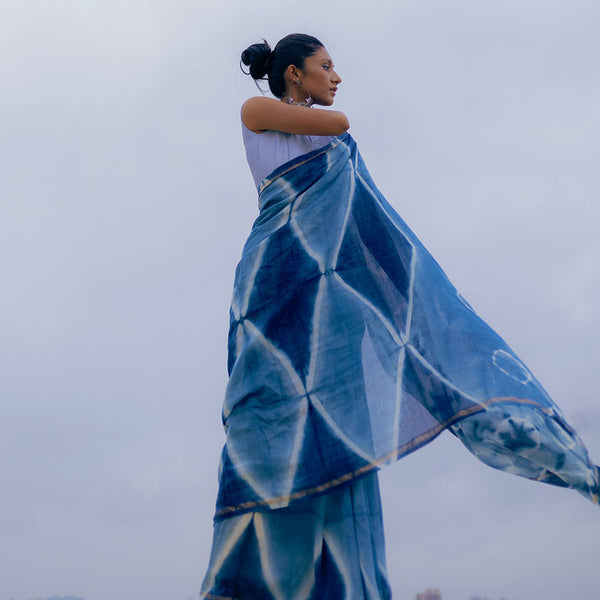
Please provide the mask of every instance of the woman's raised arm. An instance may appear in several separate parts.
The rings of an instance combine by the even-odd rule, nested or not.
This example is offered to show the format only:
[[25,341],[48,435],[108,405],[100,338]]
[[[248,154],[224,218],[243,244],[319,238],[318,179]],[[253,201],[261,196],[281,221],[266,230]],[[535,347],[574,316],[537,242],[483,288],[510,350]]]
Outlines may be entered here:
[[260,97],[252,97],[242,104],[241,115],[242,119],[247,128],[257,133],[268,130],[280,131],[285,133],[307,135],[341,135],[349,129],[349,122],[345,114],[339,111],[324,110],[316,108],[292,105],[272,98]]

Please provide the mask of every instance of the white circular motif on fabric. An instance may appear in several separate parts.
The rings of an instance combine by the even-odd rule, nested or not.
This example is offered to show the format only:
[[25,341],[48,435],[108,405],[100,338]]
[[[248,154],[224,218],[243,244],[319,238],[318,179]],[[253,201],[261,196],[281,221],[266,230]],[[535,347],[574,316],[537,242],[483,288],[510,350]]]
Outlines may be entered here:
[[494,350],[493,357],[493,363],[497,368],[513,379],[524,385],[525,385],[532,381],[532,375],[522,362],[521,362],[503,349]]

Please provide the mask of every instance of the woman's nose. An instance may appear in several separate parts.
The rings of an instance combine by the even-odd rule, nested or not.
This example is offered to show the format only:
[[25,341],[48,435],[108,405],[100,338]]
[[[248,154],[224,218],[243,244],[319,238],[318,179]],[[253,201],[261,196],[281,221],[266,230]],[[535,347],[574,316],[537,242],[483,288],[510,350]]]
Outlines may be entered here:
[[342,80],[338,73],[334,71],[334,79],[336,83],[337,84],[341,83]]

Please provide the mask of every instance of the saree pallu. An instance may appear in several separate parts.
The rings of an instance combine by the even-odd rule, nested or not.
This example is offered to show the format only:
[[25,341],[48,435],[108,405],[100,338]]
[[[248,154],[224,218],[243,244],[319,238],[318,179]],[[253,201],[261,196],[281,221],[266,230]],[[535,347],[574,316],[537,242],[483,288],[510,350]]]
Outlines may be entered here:
[[230,376],[223,410],[223,420],[227,436],[220,467],[216,520],[289,506],[296,501],[325,494],[389,464],[425,444],[448,427],[481,460],[495,468],[551,484],[570,487],[597,503],[600,489],[598,468],[590,461],[585,446],[537,380],[506,343],[476,313],[452,285],[443,271],[375,186],[349,133],[322,148],[288,162],[262,181],[259,193],[260,209],[236,271],[230,318],[228,371]]

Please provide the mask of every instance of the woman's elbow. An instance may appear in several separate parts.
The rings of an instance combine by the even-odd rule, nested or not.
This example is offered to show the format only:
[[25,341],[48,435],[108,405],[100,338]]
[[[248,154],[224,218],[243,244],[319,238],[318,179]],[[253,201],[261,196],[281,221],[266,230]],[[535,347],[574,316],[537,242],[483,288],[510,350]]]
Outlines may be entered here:
[[338,112],[336,122],[336,130],[335,135],[342,135],[348,130],[350,126],[349,121],[346,115],[342,112]]

